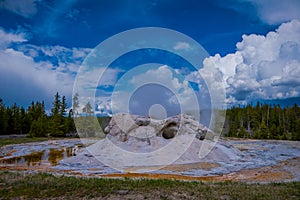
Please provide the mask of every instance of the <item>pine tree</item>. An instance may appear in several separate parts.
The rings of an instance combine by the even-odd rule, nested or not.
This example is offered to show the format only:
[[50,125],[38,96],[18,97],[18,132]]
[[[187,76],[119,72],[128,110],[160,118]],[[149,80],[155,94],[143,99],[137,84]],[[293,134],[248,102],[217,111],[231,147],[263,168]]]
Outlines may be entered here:
[[260,126],[259,130],[256,131],[255,138],[260,139],[269,139],[270,137],[270,132],[264,121],[262,121]]
[[299,142],[300,138],[300,118],[298,118],[295,122],[295,130],[292,135],[292,139],[294,140],[298,140]]
[[72,111],[73,109],[73,116],[74,114],[76,118],[78,115],[78,110],[80,105],[79,102],[79,96],[77,92],[73,98]]
[[65,116],[66,114],[67,105],[66,101],[66,97],[64,96],[63,95],[60,107],[60,114],[61,116]]
[[280,139],[279,138],[277,134],[277,128],[275,124],[273,123],[272,123],[269,130],[270,130],[270,135],[272,135],[272,138],[276,139]]
[[86,114],[87,115],[91,115],[93,112],[92,107],[89,101],[82,110],[84,114],[85,112]]
[[64,126],[62,112],[62,105],[61,98],[58,92],[57,92],[54,98],[53,106],[51,110],[51,114],[49,127],[49,131],[50,135],[56,137],[60,137],[65,136]]
[[29,135],[31,137],[46,137],[48,136],[47,132],[48,128],[48,120],[46,116],[47,115],[41,115],[38,119],[38,120],[33,121],[30,128]]
[[27,134],[30,130],[30,125],[27,119],[27,115],[25,110],[22,106],[20,109],[20,116],[21,130],[21,134]]
[[11,108],[12,120],[12,134],[20,134],[21,132],[21,125],[20,110],[18,106],[17,106],[15,102]]
[[57,92],[54,98],[55,98],[53,104],[53,108],[51,109],[52,115],[53,116],[58,116],[60,114],[61,108],[60,110],[61,106],[61,102],[60,98],[61,98],[58,92]]
[[2,99],[0,97],[0,135],[7,134],[8,124],[8,118],[7,111]]
[[91,137],[95,136],[96,130],[97,132],[97,127],[99,127],[99,123],[97,119],[96,118],[92,116],[93,111],[90,102],[88,102],[84,107],[82,110],[83,114],[85,114],[76,119],[76,128],[78,128],[79,133],[82,134],[81,137]]
[[[30,117],[30,128],[28,134],[29,137],[47,137],[48,135],[48,119],[45,110],[44,106],[44,102],[40,103],[41,102],[35,102],[37,103],[32,102],[31,106],[28,109],[28,114]],[[27,121],[26,117],[25,119],[25,123]]]
[[13,116],[11,107],[6,107],[6,111],[7,123],[7,134],[14,134],[13,121]]
[[73,117],[73,111],[71,108],[68,114],[68,116],[65,121],[65,127],[66,133],[75,133],[76,131],[75,125],[72,115]]

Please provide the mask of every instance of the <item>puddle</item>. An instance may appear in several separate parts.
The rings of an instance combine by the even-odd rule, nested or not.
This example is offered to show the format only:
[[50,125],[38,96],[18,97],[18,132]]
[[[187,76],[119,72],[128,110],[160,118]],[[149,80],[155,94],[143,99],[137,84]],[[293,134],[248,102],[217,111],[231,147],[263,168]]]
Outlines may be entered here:
[[54,166],[58,165],[59,161],[66,158],[73,156],[74,156],[74,148],[72,147],[66,147],[68,148],[58,149],[47,149],[42,151],[36,152],[32,152],[32,153],[28,155],[18,156],[7,158],[3,157],[0,161],[0,165],[14,165],[31,167],[32,166]]

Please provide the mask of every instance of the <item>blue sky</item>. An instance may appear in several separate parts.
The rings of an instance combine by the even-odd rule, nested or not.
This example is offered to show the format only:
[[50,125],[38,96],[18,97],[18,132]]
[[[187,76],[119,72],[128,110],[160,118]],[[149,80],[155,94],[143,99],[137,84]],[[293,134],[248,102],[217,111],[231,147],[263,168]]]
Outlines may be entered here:
[[[182,32],[199,41],[210,54],[220,53],[222,55],[232,52],[235,48],[235,44],[240,40],[242,34],[248,34],[252,33],[265,34],[276,27],[280,21],[270,24],[261,20],[257,14],[256,4],[246,1],[205,1],[191,0],[187,1],[181,0],[146,1],[132,0],[125,1],[119,0],[105,1],[83,0],[55,1],[14,0],[10,1],[5,0],[2,4],[1,17],[6,20],[1,20],[1,26],[7,30],[17,30],[26,32],[29,39],[30,37],[30,43],[38,45],[58,45],[68,47],[85,47],[92,48],[100,42],[113,35],[129,29],[148,26],[153,26],[169,28]],[[14,2],[20,6],[5,6],[5,4],[14,4],[6,2]]]
[[[87,0],[46,1],[40,0],[2,0],[0,4],[0,96],[7,105],[15,102],[26,107],[33,100],[45,100],[48,110],[51,106],[51,102],[56,91],[68,97],[70,106],[74,81],[80,66],[85,58],[99,43],[120,32],[139,27],[161,27],[176,30],[192,38],[204,47],[210,56],[204,64],[204,68],[209,66],[210,61],[214,62],[225,83],[226,91],[226,101],[227,105],[243,104],[258,100],[266,100],[299,99],[300,95],[300,0],[214,0],[210,1],[188,0],[151,0],[147,1],[139,0],[101,0],[97,1]],[[119,63],[117,67],[105,72],[109,80],[104,87],[99,86],[97,105],[98,110],[110,110],[110,96],[117,78],[128,70],[126,63],[133,59],[129,54],[125,63]],[[184,73],[192,84],[187,88],[197,89],[201,81],[195,72]],[[179,69],[184,67],[181,61],[173,62],[174,57],[167,56],[169,60],[164,59],[161,63],[172,68],[175,64]],[[135,64],[143,64],[150,61],[146,59]],[[166,68],[157,67],[166,73]],[[142,95],[135,93],[136,98]],[[179,78],[169,77],[173,80]],[[179,82],[184,85],[184,81]],[[163,96],[158,98],[167,98]]]

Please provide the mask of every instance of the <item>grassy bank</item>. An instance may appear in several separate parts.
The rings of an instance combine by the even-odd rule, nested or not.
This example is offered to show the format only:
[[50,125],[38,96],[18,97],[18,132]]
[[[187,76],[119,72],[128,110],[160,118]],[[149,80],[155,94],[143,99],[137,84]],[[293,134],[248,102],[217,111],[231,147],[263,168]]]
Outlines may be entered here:
[[63,177],[54,176],[49,174],[33,174],[10,172],[1,171],[0,174],[0,199],[9,199],[19,197],[27,199],[30,198],[55,198],[62,197],[66,199],[91,198],[134,199],[300,199],[300,182],[291,183],[263,184],[250,184],[230,182],[216,183],[188,182],[165,180],[149,180],[141,179],[137,180],[127,179],[109,179],[89,178]]

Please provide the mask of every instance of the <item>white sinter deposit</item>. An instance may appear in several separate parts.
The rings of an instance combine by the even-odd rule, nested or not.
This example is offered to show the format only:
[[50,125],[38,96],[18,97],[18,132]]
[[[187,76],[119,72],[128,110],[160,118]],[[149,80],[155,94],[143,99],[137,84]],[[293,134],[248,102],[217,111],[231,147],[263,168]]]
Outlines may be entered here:
[[149,171],[156,170],[167,165],[174,164],[183,164],[201,162],[210,162],[233,161],[241,158],[241,152],[225,142],[217,142],[218,137],[206,127],[188,115],[178,115],[162,120],[157,120],[145,117],[127,114],[118,114],[113,116],[109,124],[105,129],[106,134],[106,138],[88,147],[88,151],[98,160],[102,163],[115,169],[122,171],[130,167],[143,166],[144,171]]

